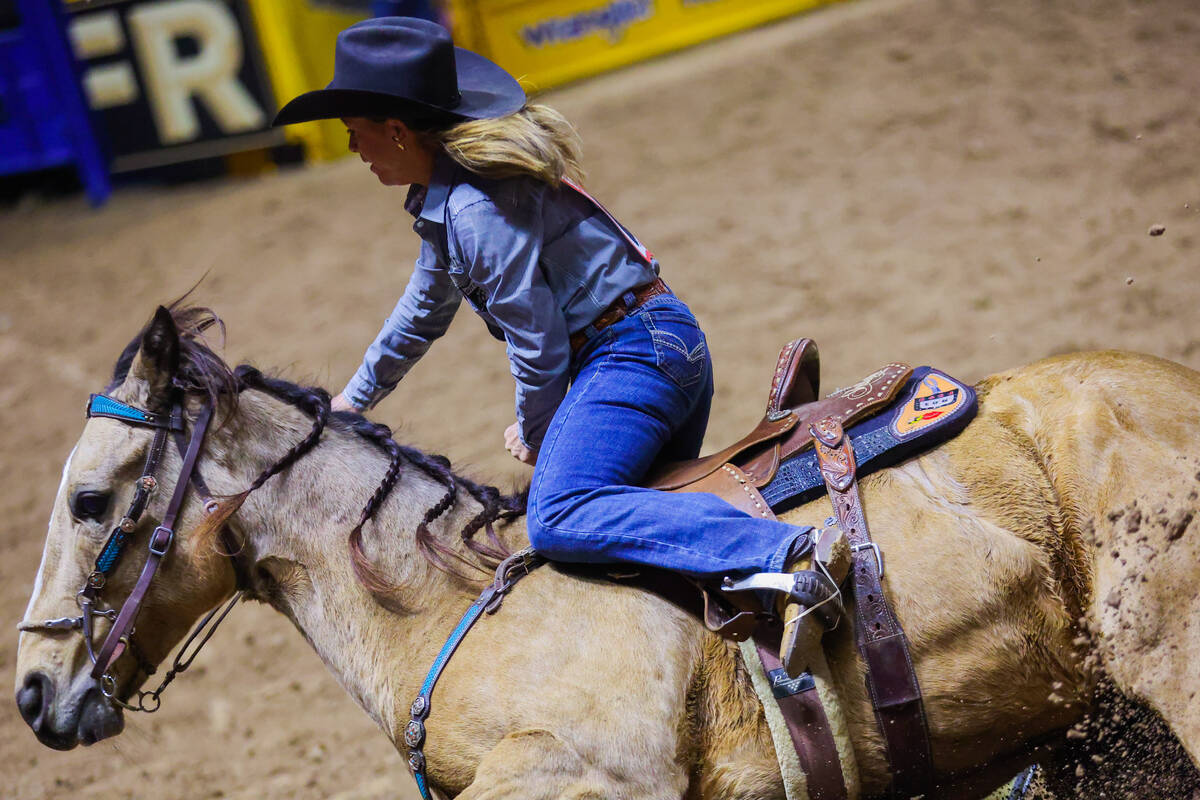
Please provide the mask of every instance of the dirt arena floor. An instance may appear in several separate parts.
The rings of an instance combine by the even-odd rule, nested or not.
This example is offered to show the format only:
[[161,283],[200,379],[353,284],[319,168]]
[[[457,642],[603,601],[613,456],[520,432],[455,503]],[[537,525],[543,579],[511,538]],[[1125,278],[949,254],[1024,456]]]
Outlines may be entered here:
[[[691,304],[709,333],[719,381],[708,450],[725,444],[758,420],[778,345],[802,333],[820,341],[827,389],[853,381],[888,359],[934,364],[967,380],[1067,350],[1117,347],[1146,351],[1200,369],[1200,6],[1189,0],[870,0],[830,8],[550,93],[544,97],[575,121],[585,141],[591,188],[657,252],[670,285]],[[0,477],[0,673],[14,669],[18,622],[31,590],[61,467],[81,428],[84,400],[104,384],[117,353],[159,304],[209,275],[196,296],[227,320],[229,359],[277,368],[290,378],[341,388],[406,282],[418,246],[396,190],[384,189],[355,158],[261,177],[171,188],[124,188],[99,212],[79,200],[28,199],[0,213]],[[62,754],[38,745],[10,701],[0,704],[0,798],[416,798],[403,762],[285,620],[262,606],[239,609],[192,672],[173,685],[160,714],[129,720],[120,738]],[[401,439],[450,456],[461,469],[507,488],[529,477],[502,449],[502,432],[512,419],[512,388],[502,347],[465,311],[426,359],[376,413]]]

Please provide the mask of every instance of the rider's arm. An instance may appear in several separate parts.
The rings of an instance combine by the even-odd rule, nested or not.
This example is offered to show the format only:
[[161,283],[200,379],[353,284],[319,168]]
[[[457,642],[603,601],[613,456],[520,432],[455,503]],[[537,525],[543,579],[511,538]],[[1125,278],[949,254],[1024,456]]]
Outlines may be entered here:
[[359,409],[371,408],[392,390],[435,340],[445,333],[461,301],[461,297],[428,243],[423,243],[415,268],[404,293],[367,350],[362,363],[343,391],[341,397]]

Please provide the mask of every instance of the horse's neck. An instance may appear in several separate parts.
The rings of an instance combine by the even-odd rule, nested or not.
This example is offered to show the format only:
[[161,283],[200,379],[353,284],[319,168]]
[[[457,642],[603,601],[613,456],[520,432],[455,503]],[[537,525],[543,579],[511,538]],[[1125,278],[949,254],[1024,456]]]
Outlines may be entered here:
[[[443,640],[473,598],[469,588],[434,569],[417,550],[415,532],[424,515],[442,497],[444,490],[415,466],[406,463],[394,490],[363,531],[363,551],[384,576],[402,590],[402,602],[414,612],[400,616],[381,607],[354,577],[347,538],[363,507],[388,471],[388,456],[355,434],[330,430],[317,448],[251,495],[234,520],[265,580],[261,595],[295,624],[346,689],[394,740],[401,734],[411,700]],[[271,434],[231,436],[228,445],[244,452],[227,454],[231,462],[262,467],[281,454],[284,442],[296,442],[311,426],[311,420],[281,403],[266,415],[250,413],[261,424],[270,419]],[[442,543],[456,543],[463,523],[481,511],[478,502],[460,490],[456,504],[429,527]],[[509,530],[507,535],[520,537],[520,530]]]

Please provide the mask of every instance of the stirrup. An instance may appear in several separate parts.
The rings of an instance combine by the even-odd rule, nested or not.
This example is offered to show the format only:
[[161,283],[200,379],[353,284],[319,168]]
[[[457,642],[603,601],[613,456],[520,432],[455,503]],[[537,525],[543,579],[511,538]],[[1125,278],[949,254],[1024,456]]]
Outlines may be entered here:
[[789,603],[796,603],[804,607],[805,612],[812,612],[826,630],[833,630],[844,613],[840,591],[824,573],[813,570],[801,570],[788,573],[757,573],[735,580],[727,577],[721,588],[723,592],[732,593],[751,591],[771,591],[787,597]]

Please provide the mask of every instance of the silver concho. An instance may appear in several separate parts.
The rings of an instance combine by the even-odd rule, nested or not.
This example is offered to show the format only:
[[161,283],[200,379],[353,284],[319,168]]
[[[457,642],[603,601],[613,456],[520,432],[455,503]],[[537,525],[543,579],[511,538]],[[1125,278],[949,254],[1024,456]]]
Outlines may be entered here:
[[418,720],[411,720],[406,726],[404,734],[404,740],[407,747],[411,749],[419,748],[423,743],[425,739],[425,728],[422,722]]

